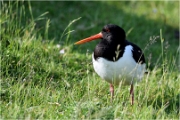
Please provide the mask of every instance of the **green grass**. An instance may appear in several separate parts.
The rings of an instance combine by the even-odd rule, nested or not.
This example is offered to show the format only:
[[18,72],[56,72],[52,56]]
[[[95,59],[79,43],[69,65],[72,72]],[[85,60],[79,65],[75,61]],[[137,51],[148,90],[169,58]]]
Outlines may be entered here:
[[[46,2],[7,2],[1,2],[0,20],[1,26],[0,33],[1,39],[0,43],[1,53],[1,87],[0,91],[1,97],[0,104],[1,119],[178,119],[180,114],[179,111],[179,104],[180,92],[179,85],[180,81],[179,74],[179,63],[178,59],[179,53],[179,42],[174,35],[174,31],[179,29],[178,18],[179,2],[170,2],[166,1],[152,2],[83,2],[60,2],[56,1]],[[135,85],[135,104],[131,107],[129,97],[129,86],[115,86],[115,97],[113,103],[110,102],[109,84],[101,79],[94,71],[92,67],[91,56],[94,48],[98,41],[78,46],[74,46],[74,42],[100,32],[103,26],[109,23],[116,24],[123,27],[127,33],[127,39],[139,45],[144,51],[149,72],[143,79],[143,81]],[[66,50],[64,54],[59,53],[62,49]]]

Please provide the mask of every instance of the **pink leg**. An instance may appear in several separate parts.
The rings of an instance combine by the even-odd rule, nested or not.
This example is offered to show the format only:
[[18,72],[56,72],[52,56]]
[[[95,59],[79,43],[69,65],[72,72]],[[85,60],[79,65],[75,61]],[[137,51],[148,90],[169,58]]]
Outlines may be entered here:
[[110,88],[111,98],[111,103],[113,101],[114,93],[114,88],[113,84],[110,84]]
[[134,103],[134,93],[133,84],[131,84],[130,92],[131,100],[131,105],[135,104]]

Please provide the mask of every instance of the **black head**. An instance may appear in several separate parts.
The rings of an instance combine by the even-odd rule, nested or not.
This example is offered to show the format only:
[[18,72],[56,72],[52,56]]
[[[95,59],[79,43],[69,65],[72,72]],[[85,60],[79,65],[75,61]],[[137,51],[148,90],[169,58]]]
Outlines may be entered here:
[[107,40],[109,42],[113,42],[111,41],[115,42],[115,41],[119,43],[120,41],[120,43],[125,41],[126,37],[125,32],[122,28],[116,25],[110,24],[106,25],[105,25],[102,30],[101,32],[104,40]]
[[76,44],[81,44],[95,40],[101,39],[101,40],[96,46],[94,52],[94,58],[97,59],[99,57],[103,57],[107,59],[108,60],[114,61],[114,57],[116,57],[116,52],[114,52],[118,49],[120,52],[117,59],[121,57],[122,56],[124,51],[126,38],[125,31],[120,27],[116,25],[110,24],[106,25],[105,25],[100,33],[94,35],[87,38],[81,40],[75,43]]
[[124,43],[126,38],[125,31],[120,27],[116,25],[110,24],[106,25],[105,25],[100,33],[97,34],[87,38],[81,40],[75,43],[76,44],[81,44],[92,41],[92,40],[103,39],[101,40],[106,43],[110,43],[123,44]]

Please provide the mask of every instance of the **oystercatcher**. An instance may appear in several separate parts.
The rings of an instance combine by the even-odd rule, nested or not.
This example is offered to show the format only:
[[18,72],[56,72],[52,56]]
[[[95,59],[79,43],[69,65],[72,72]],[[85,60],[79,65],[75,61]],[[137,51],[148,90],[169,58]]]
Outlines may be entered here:
[[114,85],[122,84],[131,85],[130,91],[131,99],[131,104],[133,104],[134,100],[133,84],[141,80],[143,76],[146,71],[146,67],[144,55],[141,49],[136,45],[126,40],[126,35],[124,30],[120,27],[116,25],[110,24],[106,25],[105,25],[100,33],[84,39],[77,42],[74,44],[83,44],[83,43],[98,39],[101,39],[99,43],[96,46],[92,55],[93,62],[93,66],[96,73],[103,79],[110,83],[111,100],[113,99],[114,93]]

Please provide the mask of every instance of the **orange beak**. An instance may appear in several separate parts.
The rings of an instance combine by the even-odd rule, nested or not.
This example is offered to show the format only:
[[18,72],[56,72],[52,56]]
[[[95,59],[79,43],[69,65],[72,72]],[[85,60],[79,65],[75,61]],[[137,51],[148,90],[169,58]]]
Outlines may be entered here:
[[98,39],[102,38],[102,33],[100,31],[100,33],[87,38],[81,40],[75,43],[77,46],[77,44],[81,44],[92,41]]

